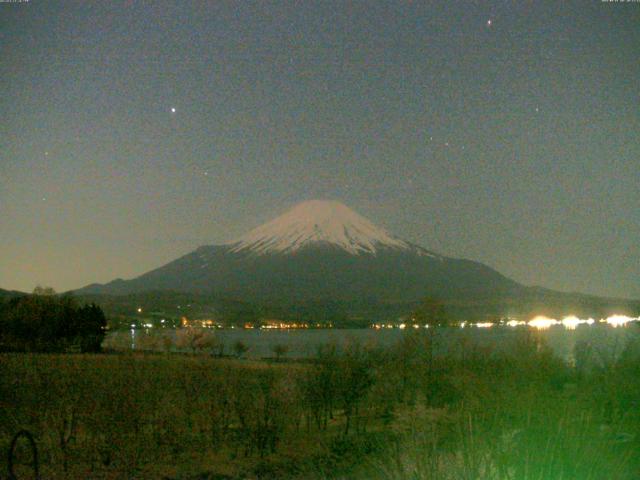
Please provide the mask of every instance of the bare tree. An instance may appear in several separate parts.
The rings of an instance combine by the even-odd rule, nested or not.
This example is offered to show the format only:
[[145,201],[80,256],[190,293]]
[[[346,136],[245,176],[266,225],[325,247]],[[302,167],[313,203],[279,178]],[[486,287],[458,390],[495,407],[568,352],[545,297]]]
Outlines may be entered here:
[[238,340],[233,344],[233,349],[235,353],[238,358],[242,357],[249,349],[242,341]]
[[192,327],[188,327],[176,330],[176,346],[179,348],[183,348],[191,350],[194,353],[211,351],[213,349],[218,345],[218,341],[212,333],[204,329]]
[[272,352],[274,353],[276,357],[276,361],[280,361],[282,357],[288,353],[289,349],[288,345],[276,344],[271,347]]

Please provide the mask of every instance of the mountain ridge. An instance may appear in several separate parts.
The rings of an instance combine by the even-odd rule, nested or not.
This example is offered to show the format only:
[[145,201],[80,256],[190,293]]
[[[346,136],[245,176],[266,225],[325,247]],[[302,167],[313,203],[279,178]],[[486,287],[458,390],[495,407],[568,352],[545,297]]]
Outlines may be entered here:
[[75,291],[79,294],[127,295],[152,291],[172,291],[234,299],[257,304],[302,304],[310,302],[341,302],[346,305],[367,302],[372,305],[395,304],[410,304],[426,297],[434,297],[450,304],[481,305],[499,305],[505,315],[520,302],[532,302],[543,307],[545,301],[568,304],[603,306],[607,303],[603,297],[558,292],[542,287],[529,287],[512,280],[494,269],[477,261],[443,256],[394,236],[338,202],[312,200],[295,206],[283,214],[227,244],[202,246],[168,263],[130,280],[118,279],[103,285],[93,284]]
[[393,235],[339,202],[330,200],[309,200],[296,205],[274,219],[253,229],[235,241],[221,245],[203,246],[169,263],[130,280],[117,279],[105,285],[93,284],[77,291],[83,293],[125,294],[155,290],[171,290],[247,299],[251,301],[347,301],[364,298],[385,302],[411,302],[428,295],[440,298],[499,296],[511,294],[522,287],[488,266],[469,260],[444,257]]
[[0,298],[13,298],[13,297],[26,295],[26,293],[14,290],[7,290],[0,288]]

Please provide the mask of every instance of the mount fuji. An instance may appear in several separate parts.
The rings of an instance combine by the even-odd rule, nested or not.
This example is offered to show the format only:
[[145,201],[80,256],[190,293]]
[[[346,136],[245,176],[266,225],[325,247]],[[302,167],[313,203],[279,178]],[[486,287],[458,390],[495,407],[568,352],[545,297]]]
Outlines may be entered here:
[[279,253],[292,253],[314,244],[332,245],[354,255],[365,253],[376,255],[378,249],[388,249],[411,250],[409,243],[396,238],[339,202],[313,200],[299,204],[281,216],[251,231],[242,237],[233,245],[232,252],[250,251],[258,254]]
[[116,280],[104,285],[93,284],[82,289],[77,293],[124,294],[162,290],[212,294],[255,301],[300,301],[366,299],[380,301],[416,301],[428,295],[440,298],[477,297],[513,292],[522,286],[481,263],[442,256],[394,236],[338,201],[310,200],[299,204],[275,219],[250,231],[233,242],[224,245],[204,246],[170,263],[131,280]]
[[443,256],[394,236],[339,202],[312,200],[298,204],[280,216],[250,231],[233,242],[223,245],[203,246],[176,260],[131,280],[118,279],[104,285],[93,284],[75,292],[82,295],[126,295],[170,291],[264,305],[289,305],[339,303],[348,309],[366,305],[370,312],[373,305],[406,305],[428,297],[437,298],[451,305],[462,315],[480,311],[484,314],[507,314],[518,303],[589,305],[603,304],[595,297],[557,292],[537,287],[527,287],[508,278],[482,263]]

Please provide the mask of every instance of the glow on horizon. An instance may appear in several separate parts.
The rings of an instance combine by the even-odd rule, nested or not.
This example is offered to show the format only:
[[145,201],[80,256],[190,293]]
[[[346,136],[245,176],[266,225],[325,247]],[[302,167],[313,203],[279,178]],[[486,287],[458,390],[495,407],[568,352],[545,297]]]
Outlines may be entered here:
[[537,316],[528,322],[528,325],[534,328],[539,329],[546,329],[552,326],[561,323],[556,319],[549,318],[545,316],[541,316]]
[[511,320],[506,323],[507,326],[512,327],[520,326],[525,325],[528,323],[524,321],[512,320]]
[[563,326],[569,330],[575,330],[579,324],[586,324],[591,325],[595,322],[593,318],[581,319],[575,316],[571,315],[563,318],[561,322]]
[[[578,326],[583,324],[588,325],[592,325],[597,322],[592,318],[582,319],[574,315],[570,315],[565,317],[560,321],[554,318],[551,318],[541,315],[535,317],[526,324],[537,329],[546,329],[556,325],[562,325],[568,330],[575,330]],[[602,323],[606,323],[611,326],[615,327],[624,326],[631,322],[640,320],[640,318],[635,318],[624,315],[615,314],[599,321]],[[511,327],[526,323],[524,322],[511,321],[506,324]]]
[[574,316],[568,316],[564,318],[563,318],[561,322],[564,327],[570,330],[575,330],[578,325],[582,323],[582,322],[578,317]]
[[614,327],[624,326],[628,323],[634,321],[638,321],[640,318],[633,318],[628,316],[622,315],[613,315],[603,320],[608,324]]
[[[625,315],[615,314],[597,321],[590,317],[585,319],[574,315],[569,315],[565,316],[560,320],[542,315],[537,315],[528,321],[512,319],[504,323],[486,322],[477,322],[461,321],[457,326],[462,329],[469,327],[486,328],[503,325],[509,327],[528,326],[540,330],[544,330],[554,326],[562,326],[568,330],[574,330],[581,325],[593,325],[597,323],[605,323],[611,326],[616,327],[624,326],[631,322],[635,322],[640,321],[640,317],[630,317]],[[410,324],[404,322],[397,324],[371,324],[371,328],[378,329],[398,329],[402,330],[412,327],[413,329],[430,328],[429,324],[422,325],[414,323]]]
[[481,323],[476,323],[476,327],[481,328],[489,328],[493,326],[495,324],[491,322],[479,322]]

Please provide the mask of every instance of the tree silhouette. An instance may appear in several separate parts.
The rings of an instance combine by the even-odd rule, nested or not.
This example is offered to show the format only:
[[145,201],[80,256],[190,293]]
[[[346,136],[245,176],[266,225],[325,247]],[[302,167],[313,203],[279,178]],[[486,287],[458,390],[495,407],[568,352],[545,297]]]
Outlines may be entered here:
[[436,328],[450,325],[450,318],[443,303],[439,300],[431,297],[425,297],[411,314],[411,318],[413,323],[426,326],[428,327],[428,338],[422,344],[426,351],[428,371],[428,376],[433,377],[434,355],[434,348],[436,337],[435,332]]
[[411,315],[412,322],[421,325],[428,325],[429,327],[442,326],[447,326],[450,322],[450,318],[442,301],[426,296],[414,310]]
[[14,351],[56,351],[79,350],[83,352],[95,352],[100,350],[100,346],[105,334],[106,320],[104,313],[97,305],[93,304],[80,307],[74,298],[68,295],[59,296],[50,288],[37,287],[33,294],[11,299],[0,311],[0,345],[4,349]]
[[276,361],[280,361],[282,357],[288,353],[289,347],[286,345],[278,344],[271,346],[271,350],[272,350],[276,357]]
[[239,340],[234,343],[233,348],[233,349],[235,353],[238,358],[242,357],[243,354],[247,352],[249,348],[241,341]]

